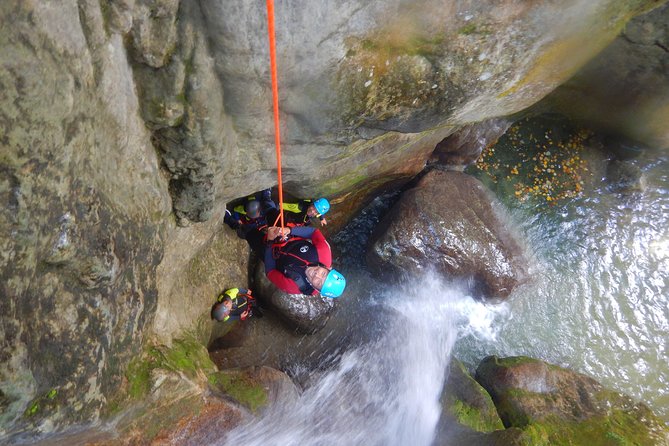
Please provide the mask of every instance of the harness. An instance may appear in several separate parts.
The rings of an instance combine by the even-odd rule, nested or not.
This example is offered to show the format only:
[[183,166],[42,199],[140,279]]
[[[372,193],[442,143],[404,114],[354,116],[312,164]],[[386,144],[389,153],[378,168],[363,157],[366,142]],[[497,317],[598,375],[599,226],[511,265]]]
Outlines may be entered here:
[[318,261],[318,253],[315,246],[308,239],[300,237],[294,237],[284,242],[276,243],[272,245],[272,256],[276,261],[278,270],[295,282],[301,292],[306,295],[312,294],[315,290],[306,277],[306,268],[310,266],[323,266]]
[[[248,306],[250,311],[255,305],[255,298],[249,293],[241,293],[238,288],[233,288],[220,295],[217,300],[219,302],[223,302],[226,297],[231,299],[232,305],[229,314],[222,321],[227,321],[234,311],[240,314],[244,312]],[[249,317],[251,314],[249,311]]]

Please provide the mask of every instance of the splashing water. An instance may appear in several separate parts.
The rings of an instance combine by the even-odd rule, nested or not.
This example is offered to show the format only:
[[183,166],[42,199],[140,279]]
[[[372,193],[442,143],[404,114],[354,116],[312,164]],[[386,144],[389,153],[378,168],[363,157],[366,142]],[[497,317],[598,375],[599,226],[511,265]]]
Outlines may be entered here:
[[376,305],[382,306],[386,317],[385,327],[377,339],[344,353],[335,366],[315,377],[297,401],[276,401],[265,413],[263,417],[228,433],[218,444],[223,445],[290,445],[311,446],[339,444],[354,445],[428,445],[432,443],[441,413],[440,397],[446,376],[451,351],[459,329],[465,329],[469,334],[487,339],[494,339],[496,335],[493,325],[494,314],[505,311],[503,306],[491,307],[475,302],[452,285],[444,283],[431,273],[424,278],[412,280],[390,290],[377,299]]
[[665,421],[669,423],[669,345],[667,335],[669,322],[669,157],[650,153],[647,158],[634,161],[644,173],[647,186],[644,190],[625,193],[611,193],[602,185],[579,198],[551,208],[515,208],[515,216],[526,237],[534,259],[534,280],[514,292],[510,298],[508,318],[500,318],[499,337],[495,342],[464,336],[454,348],[456,356],[468,364],[476,364],[483,356],[493,354],[501,356],[526,355],[570,368],[593,377],[607,387],[629,395],[646,404]]

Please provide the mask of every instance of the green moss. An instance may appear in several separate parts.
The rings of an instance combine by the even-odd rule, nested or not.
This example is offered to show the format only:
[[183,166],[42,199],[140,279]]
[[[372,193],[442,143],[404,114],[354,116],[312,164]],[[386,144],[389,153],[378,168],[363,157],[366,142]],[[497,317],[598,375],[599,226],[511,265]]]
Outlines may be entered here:
[[454,415],[459,423],[469,427],[480,432],[491,432],[499,429],[503,429],[504,427],[499,417],[493,418],[487,416],[480,410],[461,401],[456,400],[449,408],[450,413]]
[[229,370],[216,373],[209,376],[209,382],[218,389],[227,394],[254,412],[259,408],[267,404],[267,393],[261,384],[254,381],[242,372]]
[[208,372],[216,371],[216,367],[211,360],[205,347],[193,338],[174,340],[172,348],[162,350],[163,360],[162,366],[166,369],[186,373],[189,377],[194,377],[199,369]]
[[[667,435],[666,428],[661,427],[661,423],[651,429],[645,423],[641,421],[638,413],[621,410],[614,410],[607,416],[594,417],[578,423],[570,423],[558,417],[550,417],[539,423],[533,423],[523,429],[525,434],[523,440],[523,444],[535,446],[554,446],[584,444],[590,446],[639,446],[663,444],[663,435]],[[659,432],[664,429],[664,433]],[[648,419],[645,414],[644,418]]]
[[25,417],[29,417],[35,415],[39,410],[40,409],[39,400],[34,400],[28,407],[25,411],[24,414]]
[[150,380],[151,370],[157,367],[155,360],[152,354],[152,349],[149,349],[146,355],[133,359],[129,364],[126,372],[126,376],[128,380],[128,393],[131,398],[135,399],[139,399],[145,395],[150,391],[151,384]]
[[128,395],[134,399],[140,399],[150,391],[151,385],[151,374],[152,370],[159,368],[184,374],[190,378],[195,378],[201,370],[206,374],[215,372],[216,367],[211,360],[205,347],[193,337],[175,340],[171,348],[162,346],[156,347],[149,347],[142,356],[133,360],[129,365],[126,374],[128,381]]
[[475,33],[477,28],[475,24],[474,23],[470,23],[460,28],[458,31],[459,34],[468,35]]
[[26,409],[23,414],[24,417],[31,417],[44,410],[48,408],[54,408],[57,404],[55,400],[59,392],[55,389],[52,389],[47,392],[41,395],[36,398],[30,403]]

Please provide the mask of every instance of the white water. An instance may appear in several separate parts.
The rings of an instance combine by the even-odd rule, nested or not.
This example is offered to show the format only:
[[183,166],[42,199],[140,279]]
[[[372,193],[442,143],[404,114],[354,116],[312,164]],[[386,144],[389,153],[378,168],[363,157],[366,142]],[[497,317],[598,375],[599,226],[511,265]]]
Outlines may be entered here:
[[510,312],[494,322],[500,329],[498,339],[493,342],[464,336],[455,346],[455,355],[469,365],[476,365],[483,356],[494,354],[501,356],[527,355],[587,374],[609,388],[629,395],[646,404],[665,421],[669,422],[669,262],[669,159],[661,154],[653,153],[634,161],[643,170],[647,185],[646,190],[622,194],[609,192],[602,182],[582,197],[552,208],[515,208],[515,218],[528,242],[528,249],[533,258],[533,281],[515,291],[508,301]]
[[505,306],[485,306],[464,295],[454,286],[444,283],[433,275],[423,278],[401,285],[376,298],[373,304],[385,307],[386,325],[378,339],[344,353],[335,365],[315,376],[298,401],[276,401],[260,419],[231,431],[218,444],[222,445],[269,446],[273,445],[290,446],[363,445],[370,446],[431,445],[441,413],[440,398],[446,375],[451,352],[459,331],[465,330],[469,336],[492,340],[496,337],[492,324],[496,313],[505,312]]

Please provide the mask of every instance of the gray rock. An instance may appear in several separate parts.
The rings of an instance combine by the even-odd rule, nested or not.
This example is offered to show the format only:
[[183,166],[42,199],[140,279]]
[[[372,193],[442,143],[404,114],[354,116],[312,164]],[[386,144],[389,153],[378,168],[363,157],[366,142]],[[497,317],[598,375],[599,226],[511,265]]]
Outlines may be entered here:
[[433,170],[424,176],[414,188],[403,193],[399,201],[383,219],[372,236],[370,248],[367,253],[368,264],[372,270],[383,277],[396,277],[402,273],[415,274],[432,268],[448,277],[471,277],[476,280],[476,290],[489,297],[507,297],[515,287],[526,278],[527,265],[517,242],[493,209],[491,198],[484,186],[476,179],[463,173]]
[[[538,436],[549,439],[551,444],[567,444],[583,440],[583,435],[593,435],[595,439],[604,436],[614,438],[623,443],[658,445],[665,444],[669,439],[669,430],[645,405],[635,402],[626,396],[606,389],[593,379],[581,374],[531,358],[522,357],[499,358],[491,356],[484,359],[477,369],[476,378],[490,394],[506,427],[517,427],[532,433],[532,438]],[[526,440],[525,444],[532,444]]]
[[175,50],[177,42],[177,14],[180,0],[137,0],[133,11],[132,34],[132,46],[137,60],[155,68],[160,68],[167,62],[170,56]]
[[658,7],[631,20],[615,40],[567,82],[547,98],[547,102],[567,116],[593,123],[608,131],[626,135],[653,147],[669,148],[669,131],[665,123],[669,121],[669,113],[666,104],[669,100],[669,5],[662,1],[652,5]]
[[255,270],[254,292],[270,307],[281,316],[284,321],[292,328],[302,333],[311,334],[324,328],[335,305],[334,300],[320,296],[310,296],[285,293],[274,286],[267,278],[264,272],[264,265],[259,262]]
[[440,423],[448,425],[448,420],[454,419],[459,423],[479,432],[490,432],[504,428],[490,395],[470,375],[462,363],[453,357],[449,366],[449,374],[443,390],[441,399],[444,410]]
[[499,138],[503,135],[510,126],[512,121],[508,119],[492,119],[487,121],[466,126],[444,139],[437,145],[433,154],[432,159],[440,164],[455,170],[462,170],[468,165],[476,162],[483,149],[496,143]]
[[608,189],[613,192],[624,192],[643,191],[645,188],[645,179],[640,168],[630,162],[616,160],[612,160],[607,164],[606,175],[606,181],[608,184]]

